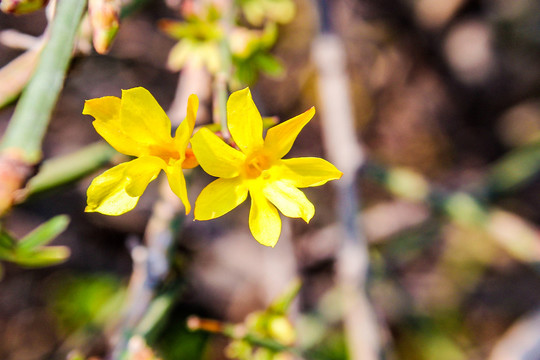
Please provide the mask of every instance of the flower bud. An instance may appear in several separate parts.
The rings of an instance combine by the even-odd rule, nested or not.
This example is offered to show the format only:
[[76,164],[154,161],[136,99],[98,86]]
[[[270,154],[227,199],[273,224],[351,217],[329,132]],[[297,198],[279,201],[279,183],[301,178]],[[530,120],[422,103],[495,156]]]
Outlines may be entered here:
[[46,6],[49,0],[0,0],[0,10],[5,13],[13,14],[17,14],[17,15],[29,13],[40,9]]
[[119,26],[120,2],[117,0],[89,0],[89,13],[93,36],[93,44],[95,49],[98,53],[103,54],[109,50],[118,30]]

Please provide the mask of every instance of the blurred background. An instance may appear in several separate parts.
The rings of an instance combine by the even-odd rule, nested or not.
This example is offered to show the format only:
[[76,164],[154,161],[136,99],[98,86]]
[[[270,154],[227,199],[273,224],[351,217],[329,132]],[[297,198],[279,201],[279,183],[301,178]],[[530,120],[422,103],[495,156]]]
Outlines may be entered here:
[[[355,135],[364,157],[349,159],[363,164],[355,175],[357,210],[352,218],[359,223],[359,237],[368,244],[369,267],[364,285],[374,313],[380,358],[413,360],[540,359],[540,191],[540,2],[533,0],[331,0],[322,8],[310,0],[296,0],[296,14],[291,22],[280,26],[278,40],[272,51],[286,69],[280,78],[261,76],[252,89],[254,99],[263,115],[289,119],[315,104],[319,112],[300,135],[288,157],[310,156],[329,157],[327,128],[343,124],[339,118],[322,120],[326,100],[319,95],[322,81],[311,50],[322,25],[342,41],[349,98],[339,99],[352,107]],[[190,315],[231,323],[242,323],[248,314],[265,308],[299,276],[303,285],[288,312],[306,359],[352,359],[350,339],[341,326],[347,316],[336,292],[336,270],[344,235],[338,230],[342,198],[337,182],[304,191],[317,209],[311,224],[283,217],[282,238],[274,249],[263,247],[252,238],[248,228],[249,201],[216,221],[196,222],[188,215],[175,239],[170,271],[156,291],[162,311],[148,317],[150,326],[143,337],[156,355],[164,359],[223,359],[228,336],[188,330],[186,322]],[[54,215],[69,214],[70,226],[53,243],[70,247],[71,256],[63,265],[31,270],[6,262],[0,284],[0,359],[12,360],[63,359],[76,348],[85,356],[106,356],[133,270],[134,251],[140,243],[158,191],[157,181],[152,183],[134,211],[118,217],[84,213],[87,186],[102,169],[79,181],[35,196],[15,207],[4,220],[5,227],[19,238]],[[117,38],[107,56],[94,53],[75,55],[43,145],[44,159],[68,154],[101,139],[91,125],[92,118],[81,114],[84,100],[109,95],[120,96],[121,89],[145,86],[166,110],[172,104],[179,76],[166,68],[168,53],[176,42],[158,29],[159,19],[180,19],[174,5],[150,0],[141,9],[123,20]],[[38,36],[47,25],[43,10],[18,17],[0,13],[0,28]],[[191,201],[212,178],[195,168],[189,190]],[[0,65],[5,65],[22,52],[0,43]],[[0,133],[4,132],[14,109],[14,103],[0,110]],[[148,352],[137,359],[154,359]],[[113,163],[124,160],[113,156]]]

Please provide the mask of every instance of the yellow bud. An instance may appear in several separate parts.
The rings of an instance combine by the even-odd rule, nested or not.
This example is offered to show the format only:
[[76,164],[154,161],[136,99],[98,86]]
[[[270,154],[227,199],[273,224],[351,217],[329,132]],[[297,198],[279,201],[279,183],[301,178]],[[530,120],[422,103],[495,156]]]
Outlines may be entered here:
[[296,338],[296,333],[290,321],[284,316],[276,316],[270,320],[269,326],[269,330],[270,336],[281,343],[285,345],[291,345],[295,342]]

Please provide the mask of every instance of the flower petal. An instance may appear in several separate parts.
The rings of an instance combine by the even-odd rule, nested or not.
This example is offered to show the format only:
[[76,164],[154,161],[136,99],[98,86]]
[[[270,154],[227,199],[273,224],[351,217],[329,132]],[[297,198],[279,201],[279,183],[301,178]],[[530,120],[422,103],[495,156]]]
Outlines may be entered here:
[[314,215],[315,209],[312,203],[308,200],[303,192],[291,185],[281,181],[278,181],[269,183],[263,188],[263,192],[267,199],[279,209],[285,216],[293,218],[301,218],[308,223]]
[[221,178],[214,181],[204,188],[199,195],[196,201],[194,214],[196,220],[210,220],[222,216],[235,208],[247,199],[248,190],[244,183],[240,177],[234,177],[236,178],[226,179]]
[[127,90],[122,90],[122,97],[120,111],[120,118],[122,129],[124,129],[125,133],[142,144],[154,144],[159,145],[171,142],[171,124],[169,119],[165,112],[148,90],[141,87],[137,87]]
[[280,172],[279,176],[293,185],[300,188],[318,186],[325,184],[327,181],[334,180],[341,178],[342,174],[334,165],[324,159],[312,157],[306,157],[302,158],[282,159],[281,166],[276,169]]
[[252,99],[249,88],[237,91],[231,94],[227,103],[227,120],[228,128],[234,141],[243,152],[247,154],[253,149],[257,149],[263,146],[262,132],[263,128],[262,119],[258,110]]
[[139,143],[126,134],[122,129],[119,116],[121,100],[113,96],[107,96],[86,101],[82,113],[85,115],[90,115],[94,117],[93,125],[97,132],[114,148],[123,154],[137,156],[144,150]]
[[184,205],[186,216],[191,210],[191,206],[188,199],[187,188],[185,178],[182,169],[182,165],[180,162],[176,162],[174,165],[165,167],[165,170],[168,180],[169,185],[171,189],[180,199]]
[[127,165],[124,171],[124,176],[127,180],[126,187],[126,192],[129,196],[136,197],[141,196],[150,182],[154,180],[158,175],[162,168],[166,166],[165,162],[160,158],[153,156],[143,156],[126,163]]
[[192,135],[195,124],[198,107],[199,102],[197,96],[193,94],[189,96],[187,106],[187,111],[185,119],[182,121],[176,130],[174,140],[178,150],[184,153],[188,145],[190,139]]
[[281,232],[281,220],[277,209],[265,197],[260,188],[250,189],[251,203],[249,218],[249,227],[255,239],[263,245],[274,247],[278,240]]
[[121,100],[117,97],[113,96],[106,96],[104,97],[87,100],[86,99],[82,114],[86,115],[90,115],[97,119],[105,121],[118,121]]
[[125,190],[127,184],[127,180],[124,174],[125,169],[129,163],[123,163],[108,170],[94,179],[87,190],[87,205],[85,212],[97,212],[108,215],[121,215],[133,209],[139,200],[139,196],[133,197],[127,194]]
[[273,127],[268,130],[265,140],[265,148],[270,149],[275,156],[279,159],[288,153],[302,128],[311,120],[315,113],[315,108],[313,107],[297,116]]
[[245,158],[244,154],[228,145],[216,135],[206,128],[201,128],[191,139],[192,148],[196,158],[203,169],[209,174],[216,177],[229,178],[235,177],[239,174],[239,170],[243,163]]

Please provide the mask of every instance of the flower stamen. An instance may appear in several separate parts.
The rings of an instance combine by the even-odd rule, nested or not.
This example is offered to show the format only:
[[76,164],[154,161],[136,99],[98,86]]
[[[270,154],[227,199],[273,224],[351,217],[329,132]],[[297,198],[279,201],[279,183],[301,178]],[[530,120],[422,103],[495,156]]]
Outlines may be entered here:
[[259,153],[254,153],[247,158],[245,162],[244,169],[245,174],[246,178],[253,179],[259,177],[265,170],[269,169],[272,165],[271,161],[266,155]]

